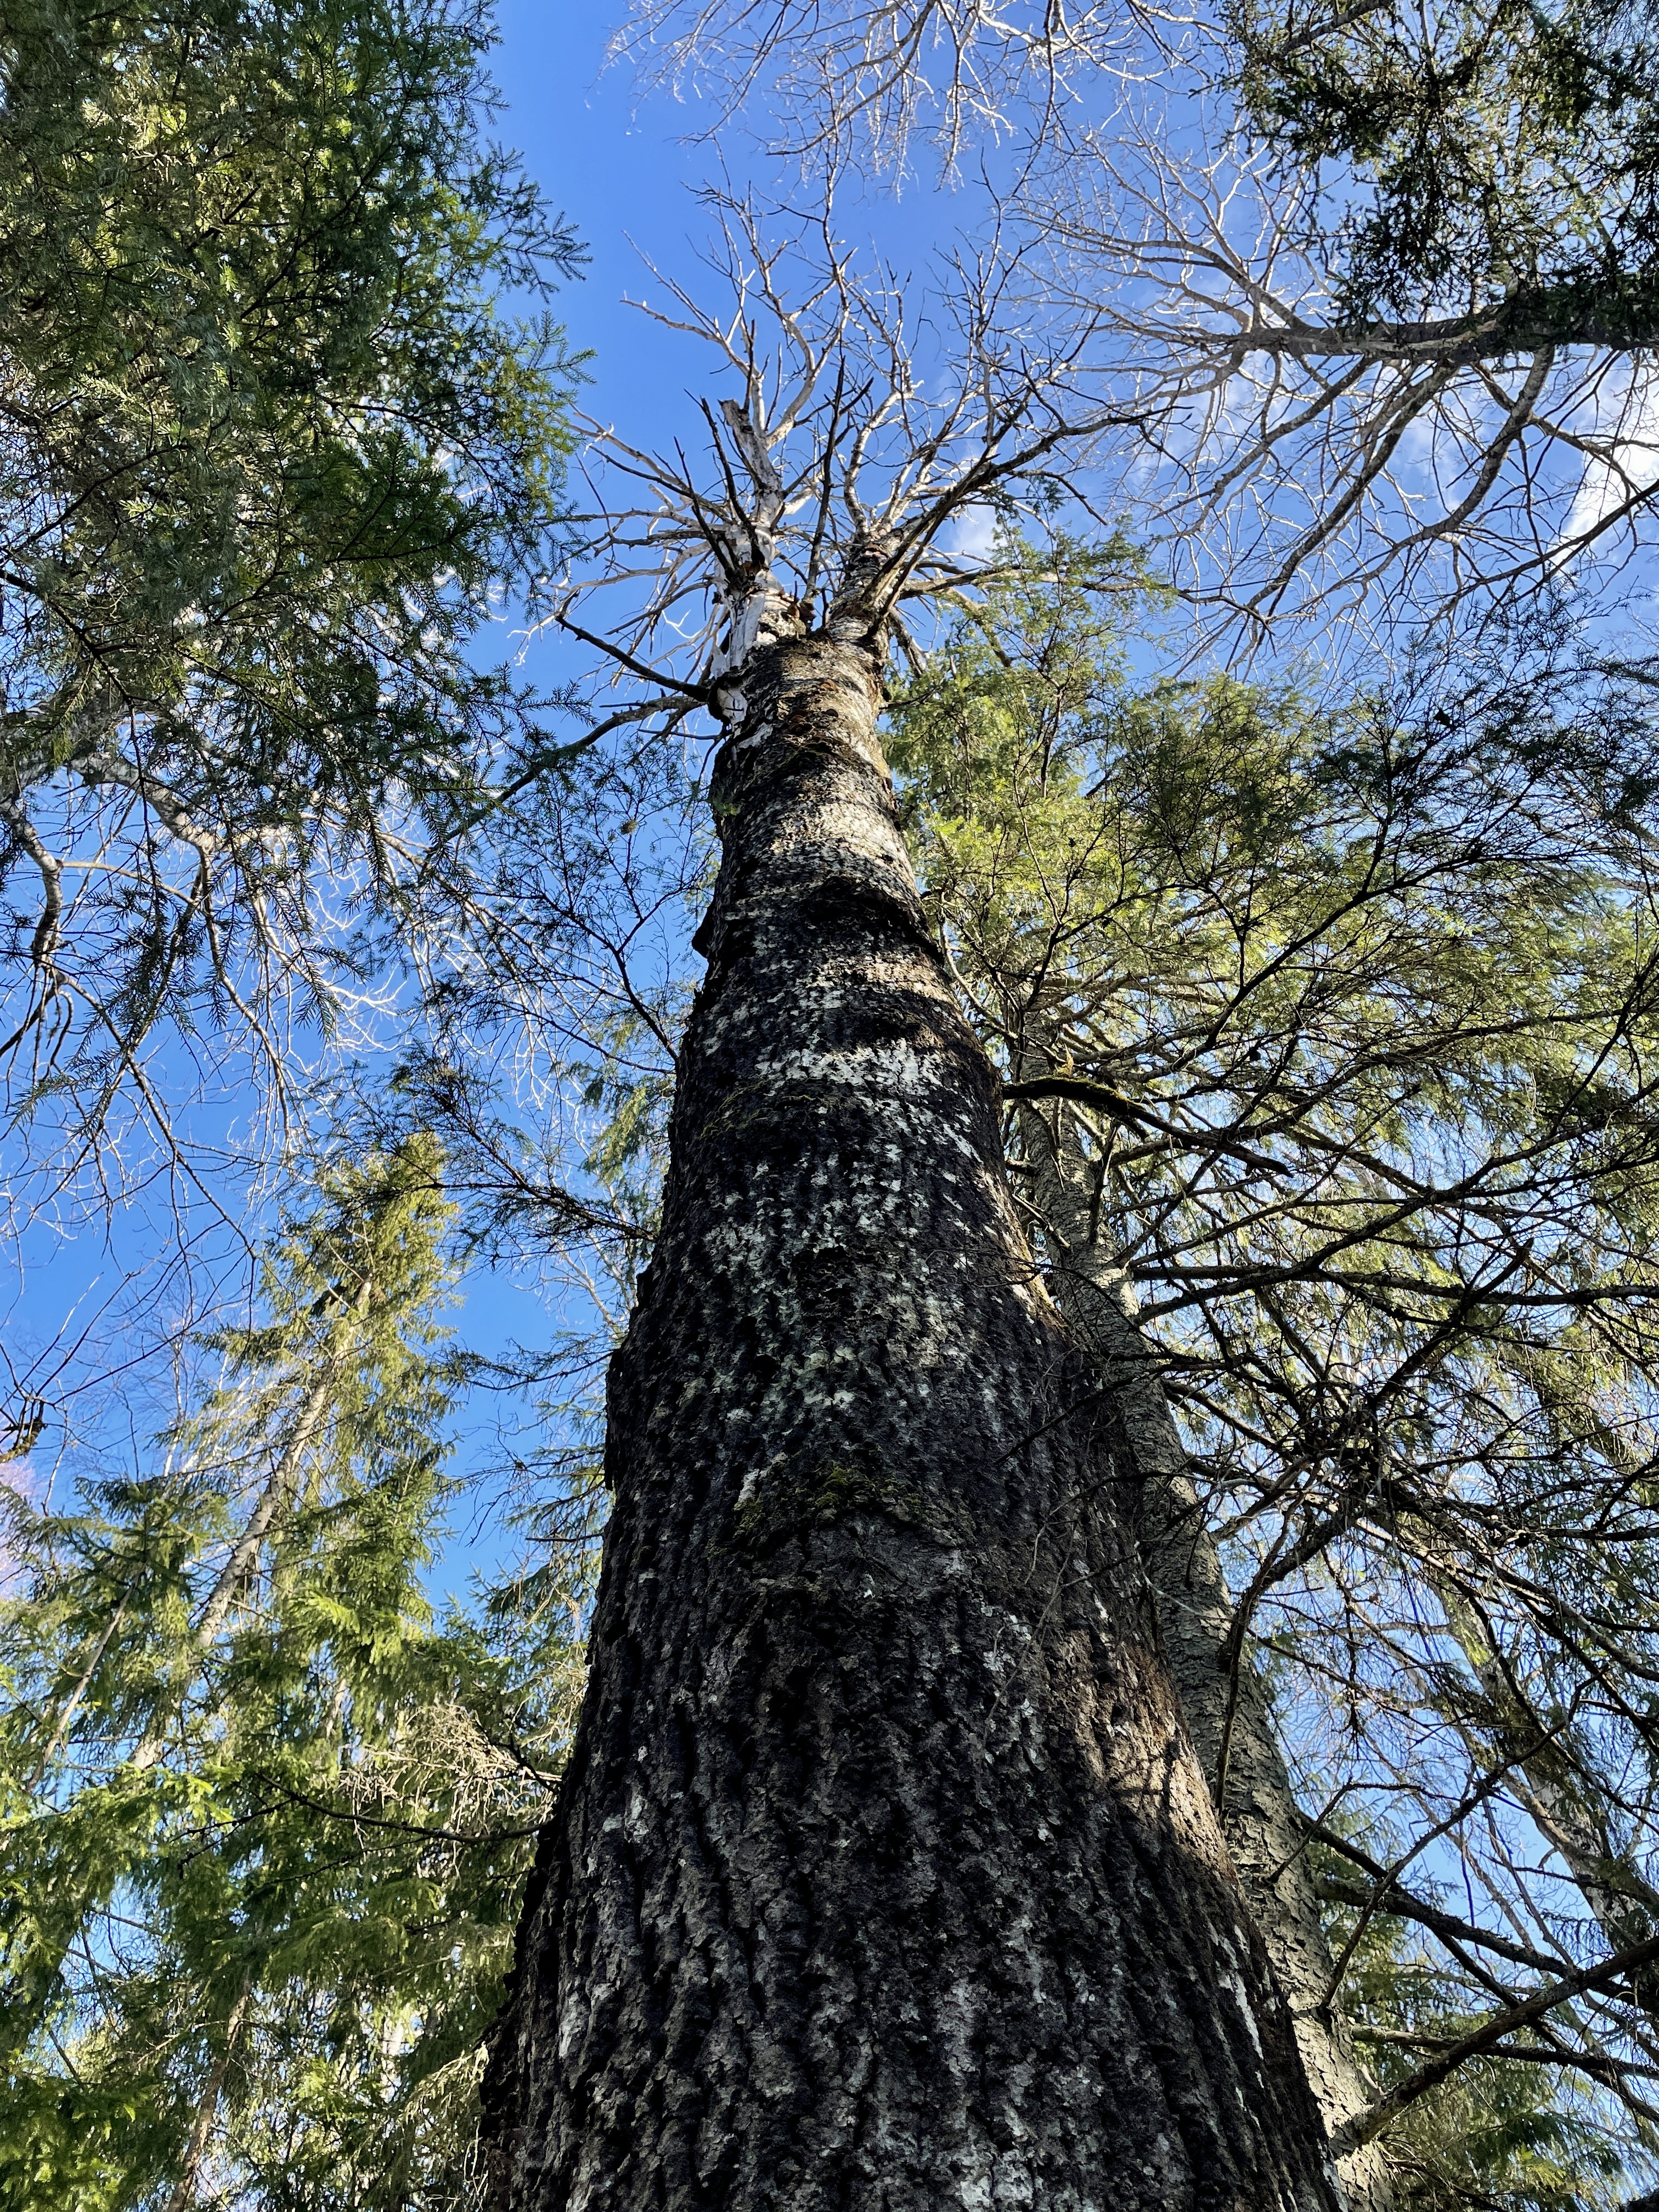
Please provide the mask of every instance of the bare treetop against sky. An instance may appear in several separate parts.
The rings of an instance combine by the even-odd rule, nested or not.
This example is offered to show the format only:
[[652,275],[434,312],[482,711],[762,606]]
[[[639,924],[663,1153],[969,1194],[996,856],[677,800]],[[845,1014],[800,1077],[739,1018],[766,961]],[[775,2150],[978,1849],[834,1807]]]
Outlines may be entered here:
[[1370,596],[1369,614],[1474,580],[1532,584],[1571,573],[1574,545],[1593,563],[1626,556],[1632,520],[1658,470],[1644,374],[1624,345],[1641,312],[1627,285],[1618,313],[1565,320],[1562,301],[1496,301],[1472,318],[1443,296],[1358,315],[1341,292],[1341,252],[1308,222],[1310,173],[1232,142],[1237,52],[1200,13],[1082,9],[1073,16],[973,6],[757,11],[732,4],[566,10],[557,24],[527,5],[503,11],[509,132],[557,203],[569,205],[594,256],[581,301],[583,333],[597,348],[595,404],[632,433],[683,399],[685,356],[653,338],[619,304],[651,289],[630,240],[680,277],[699,222],[680,187],[744,169],[780,190],[799,168],[760,154],[739,118],[717,152],[709,136],[756,70],[796,117],[825,118],[825,70],[836,86],[835,143],[853,155],[839,185],[844,236],[878,239],[902,281],[923,276],[931,250],[986,223],[981,162],[1066,255],[1031,280],[1050,303],[1082,296],[1096,322],[1091,358],[1111,403],[1139,420],[1096,484],[1105,508],[1129,513],[1215,623],[1258,643],[1263,618]]
[[[1213,625],[1255,647],[1271,618],[1339,609],[1385,626],[1459,592],[1535,592],[1572,575],[1620,574],[1637,547],[1659,459],[1643,349],[1650,323],[1646,52],[1621,15],[1585,35],[1578,110],[1563,111],[1562,59],[1522,11],[1462,7],[1417,35],[1389,10],[1348,10],[1324,27],[1261,12],[1223,21],[1177,10],[1048,12],[935,5],[763,10],[731,4],[641,6],[617,31],[619,66],[681,94],[689,134],[702,139],[760,86],[759,136],[909,183],[906,203],[843,206],[843,221],[917,248],[985,220],[982,163],[999,183],[1005,221],[1023,212],[1060,250],[1037,286],[1048,301],[1082,299],[1097,321],[1091,359],[1108,396],[1140,418],[1100,479],[1100,499],[1134,513]],[[1435,68],[1465,90],[1418,133],[1399,81]],[[1377,290],[1395,234],[1432,230],[1423,282]],[[1420,140],[1437,147],[1456,189],[1426,215],[1416,182]],[[1281,120],[1311,82],[1332,118],[1317,145]],[[1350,111],[1393,118],[1378,146],[1355,147]],[[1625,40],[1625,80],[1602,88]],[[727,123],[733,160],[746,126]]]

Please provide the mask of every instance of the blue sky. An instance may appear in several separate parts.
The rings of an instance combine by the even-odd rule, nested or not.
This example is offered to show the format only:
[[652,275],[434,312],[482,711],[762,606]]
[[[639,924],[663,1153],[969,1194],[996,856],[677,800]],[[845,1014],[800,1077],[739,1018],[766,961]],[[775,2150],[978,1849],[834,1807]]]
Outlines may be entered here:
[[[624,300],[659,297],[642,257],[696,286],[699,249],[711,226],[694,196],[697,185],[715,181],[783,193],[790,175],[735,127],[709,142],[710,110],[659,94],[641,97],[626,63],[605,67],[605,49],[621,5],[584,0],[557,9],[539,0],[503,0],[493,73],[507,102],[499,131],[584,240],[591,258],[585,280],[567,289],[559,305],[573,346],[593,350],[587,409],[642,446],[690,426],[692,392],[708,368],[694,343],[665,331]],[[855,243],[875,238],[900,275],[924,278],[931,253],[975,218],[973,191],[941,190],[933,178],[898,193],[879,178],[860,195],[856,176],[837,188],[837,210],[843,234]]]
[[[227,1218],[213,1224],[210,1201],[198,1192],[191,1230],[198,1235],[191,1279],[169,1264],[179,1228],[165,1172],[107,1216],[94,1204],[36,1221],[0,1290],[0,1331],[17,1375],[47,1400],[48,1425],[30,1469],[0,1469],[67,1502],[70,1484],[91,1466],[87,1449],[136,1465],[151,1458],[154,1437],[176,1411],[167,1340],[179,1323],[223,1297],[235,1306],[251,1282],[246,1179],[263,1147],[246,1121],[246,1094],[220,1086],[185,1111],[199,1139],[202,1190],[223,1200]],[[508,103],[497,134],[520,151],[554,205],[564,209],[591,250],[589,275],[560,301],[573,347],[593,349],[592,409],[653,437],[696,371],[690,359],[675,369],[666,358],[675,349],[621,297],[641,289],[642,271],[628,235],[682,263],[698,213],[684,185],[704,173],[708,152],[681,145],[688,118],[671,102],[636,117],[627,75],[602,69],[610,19],[599,8],[555,9],[521,0],[505,10],[495,74]],[[533,1285],[478,1269],[466,1281],[463,1307],[453,1316],[460,1341],[487,1352],[548,1344],[561,1319]],[[499,1539],[471,1505],[457,1513],[456,1545],[435,1580],[450,1587],[498,1554]],[[499,1401],[487,1395],[468,1410],[458,1464],[477,1468],[497,1458]],[[532,672],[550,682],[557,672],[555,647],[532,647]],[[177,1045],[167,1046],[161,1065],[190,1088]],[[480,641],[488,659],[502,650],[501,639]]]
[[585,0],[557,9],[541,0],[509,0],[499,14],[501,38],[493,70],[507,104],[500,128],[550,198],[571,219],[592,256],[586,280],[566,292],[562,309],[574,344],[593,349],[592,404],[600,414],[642,425],[662,414],[665,347],[643,316],[621,304],[624,290],[640,294],[647,283],[634,245],[669,258],[696,226],[696,210],[685,187],[701,180],[711,161],[711,149],[682,143],[693,112],[665,100],[638,106],[625,68],[603,69],[613,11]]

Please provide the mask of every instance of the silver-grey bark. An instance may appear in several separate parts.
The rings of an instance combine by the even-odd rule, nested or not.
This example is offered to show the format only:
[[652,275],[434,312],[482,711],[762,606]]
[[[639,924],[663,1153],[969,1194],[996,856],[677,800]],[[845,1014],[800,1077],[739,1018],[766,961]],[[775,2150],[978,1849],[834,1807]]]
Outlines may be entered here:
[[1163,1666],[1133,1539],[1133,1458],[1040,1282],[1006,1184],[994,1075],[960,1016],[904,854],[876,732],[880,655],[872,619],[844,605],[826,634],[762,640],[738,672],[712,795],[725,852],[700,944],[709,963],[681,1060],[662,1233],[611,1381],[607,1466],[615,1492],[583,1718],[521,1927],[519,1962],[486,2083],[485,2154],[495,2201],[518,2212],[1322,2212],[1337,2202],[1322,2127]]

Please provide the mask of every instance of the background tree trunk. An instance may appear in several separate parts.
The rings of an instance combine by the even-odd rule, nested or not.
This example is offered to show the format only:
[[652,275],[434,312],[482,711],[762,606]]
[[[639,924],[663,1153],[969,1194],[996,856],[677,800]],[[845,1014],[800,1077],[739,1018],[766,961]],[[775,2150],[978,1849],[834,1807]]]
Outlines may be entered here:
[[486,2084],[485,2158],[497,2201],[541,2212],[579,2207],[907,2212],[1328,2207],[1336,2202],[1322,2130],[1169,1686],[1134,1551],[1133,1456],[1034,1272],[1001,1169],[995,1077],[960,1018],[917,898],[875,732],[880,666],[864,623],[753,652],[713,783],[724,864],[700,942],[710,964],[682,1057],[662,1235],[611,1376],[607,1465],[615,1493],[584,1716],[521,1930],[520,1962]]
[[[1268,1696],[1246,1652],[1235,1680],[1227,1659],[1235,1613],[1218,1555],[1187,1467],[1162,1380],[1139,1322],[1127,1272],[1094,1231],[1084,1162],[1060,1107],[1054,1118],[1022,1101],[1018,1117],[1036,1206],[1054,1263],[1049,1282],[1062,1314],[1094,1356],[1099,1374],[1112,1389],[1125,1441],[1143,1487],[1143,1542],[1170,1670],[1200,1765],[1217,1799],[1224,1838],[1291,2015],[1305,2071],[1332,2136],[1375,2102],[1376,2092],[1354,2051],[1343,2015],[1329,1996],[1334,1967],[1304,1846],[1304,1826],[1280,1751]],[[1382,2146],[1371,2142],[1342,2156],[1338,2168],[1352,2212],[1387,2212],[1394,2198]],[[1020,1074],[1048,1074],[1052,1063],[1030,1054]]]
[[[1424,1578],[1442,1606],[1449,1628],[1486,1698],[1485,1711],[1458,1714],[1465,1727],[1488,1737],[1494,1760],[1508,1767],[1510,1788],[1562,1863],[1611,1952],[1625,1951],[1652,1938],[1659,1915],[1659,1895],[1632,1852],[1616,1844],[1608,1808],[1579,1748],[1577,1730],[1565,1712],[1547,1723],[1504,1659],[1489,1621],[1449,1575],[1432,1564],[1437,1547],[1426,1529],[1420,1547],[1426,1562]],[[1650,1968],[1632,1978],[1632,1994],[1652,2028],[1659,2028],[1659,1976]]]

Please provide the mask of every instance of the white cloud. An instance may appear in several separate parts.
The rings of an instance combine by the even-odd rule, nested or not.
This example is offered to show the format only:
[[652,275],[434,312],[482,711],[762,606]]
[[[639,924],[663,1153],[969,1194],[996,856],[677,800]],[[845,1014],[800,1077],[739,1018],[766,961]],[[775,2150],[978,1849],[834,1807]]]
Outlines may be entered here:
[[961,510],[953,520],[949,541],[945,550],[956,556],[976,561],[988,559],[994,549],[998,518],[993,507],[983,504],[972,504]]
[[1659,483],[1659,365],[1644,362],[1632,362],[1615,404],[1597,404],[1597,422],[1591,434],[1605,450],[1588,459],[1559,542],[1570,548],[1622,507],[1633,493],[1648,491]]

